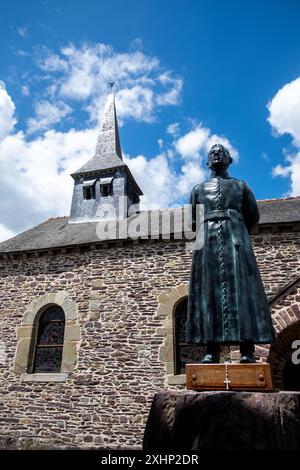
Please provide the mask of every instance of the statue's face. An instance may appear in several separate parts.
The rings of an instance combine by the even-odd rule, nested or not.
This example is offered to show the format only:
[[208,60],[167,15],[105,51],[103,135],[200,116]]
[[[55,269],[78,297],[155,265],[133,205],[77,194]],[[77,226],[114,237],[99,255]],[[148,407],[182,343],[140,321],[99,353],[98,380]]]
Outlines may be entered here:
[[207,163],[209,167],[213,169],[216,168],[224,167],[228,167],[230,163],[230,161],[222,145],[216,145],[214,146],[213,146],[208,155],[208,161]]

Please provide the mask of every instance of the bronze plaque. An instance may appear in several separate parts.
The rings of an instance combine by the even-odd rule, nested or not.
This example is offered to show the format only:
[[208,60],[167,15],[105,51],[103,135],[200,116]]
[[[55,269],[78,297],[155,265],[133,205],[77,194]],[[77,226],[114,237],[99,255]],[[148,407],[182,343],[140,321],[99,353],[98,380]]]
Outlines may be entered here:
[[272,391],[273,389],[270,365],[265,363],[237,364],[186,364],[187,389],[199,391],[219,390],[262,391]]

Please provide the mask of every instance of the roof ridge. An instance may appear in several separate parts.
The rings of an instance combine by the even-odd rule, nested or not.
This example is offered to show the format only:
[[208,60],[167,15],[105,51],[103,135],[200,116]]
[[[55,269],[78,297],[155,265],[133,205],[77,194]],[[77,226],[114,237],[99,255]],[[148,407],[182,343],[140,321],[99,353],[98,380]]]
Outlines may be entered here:
[[300,196],[288,196],[290,197],[280,198],[263,199],[258,199],[257,202],[267,202],[282,201],[298,199],[300,199]]
[[[167,211],[178,210],[183,209],[184,205],[184,204],[178,207],[162,207],[156,208],[144,209],[140,210],[140,213],[143,213],[153,211]],[[262,199],[258,199],[257,202],[265,202],[284,201],[293,200],[295,199],[300,200],[300,196],[295,196],[293,197],[280,198]],[[52,220],[63,219],[67,219],[70,217],[67,215],[63,215],[65,216],[50,217],[46,219],[38,225],[40,225],[44,223]]]
[[65,218],[69,218],[69,216],[67,215],[64,216],[50,217],[49,218],[44,220],[45,221],[40,223],[44,223],[51,220],[61,219]]

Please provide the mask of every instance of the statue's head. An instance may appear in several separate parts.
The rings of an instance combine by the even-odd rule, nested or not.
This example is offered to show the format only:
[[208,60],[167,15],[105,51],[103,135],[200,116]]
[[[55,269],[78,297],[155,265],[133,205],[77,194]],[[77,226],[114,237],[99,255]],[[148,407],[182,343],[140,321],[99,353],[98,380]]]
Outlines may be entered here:
[[221,144],[216,144],[214,145],[213,145],[208,154],[207,162],[207,166],[212,170],[217,169],[223,167],[223,168],[227,168],[232,162],[233,161],[227,148],[226,148]]

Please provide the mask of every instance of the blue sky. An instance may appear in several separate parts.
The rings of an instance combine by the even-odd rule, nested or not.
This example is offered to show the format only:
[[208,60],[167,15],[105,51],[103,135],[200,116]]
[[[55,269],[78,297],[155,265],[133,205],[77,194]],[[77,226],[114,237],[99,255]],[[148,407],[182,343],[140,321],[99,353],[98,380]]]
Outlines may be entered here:
[[0,238],[5,239],[49,217],[68,214],[72,187],[71,173],[92,156],[103,105],[108,89],[108,79],[116,80],[116,102],[121,128],[122,147],[128,163],[145,194],[144,207],[163,207],[186,202],[192,186],[206,177],[205,156],[210,145],[218,141],[227,143],[236,161],[231,170],[232,175],[247,181],[258,199],[300,195],[300,40],[299,31],[300,3],[296,0],[213,1],[209,0],[116,0],[112,2],[101,0],[19,1],[2,2],[0,22],[0,167],[2,179],[0,218]]

